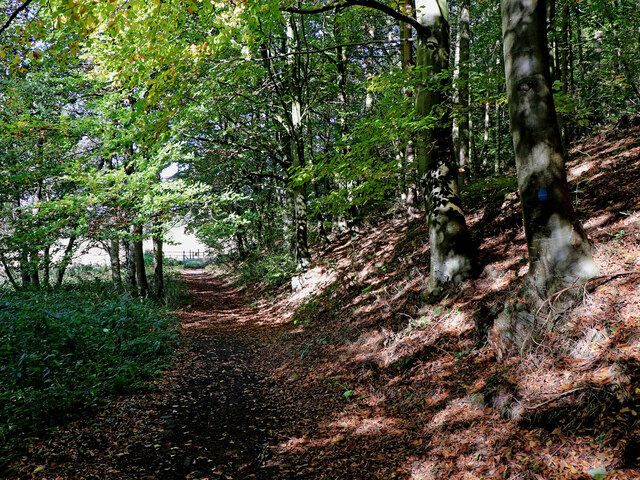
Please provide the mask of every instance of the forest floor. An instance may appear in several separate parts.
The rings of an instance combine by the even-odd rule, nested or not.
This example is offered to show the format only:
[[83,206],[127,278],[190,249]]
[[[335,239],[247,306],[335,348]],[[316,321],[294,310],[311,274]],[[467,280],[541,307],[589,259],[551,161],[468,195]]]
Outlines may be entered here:
[[594,244],[601,276],[580,286],[581,300],[569,311],[552,312],[540,320],[547,326],[531,348],[499,360],[487,342],[488,331],[499,314],[515,302],[527,270],[526,249],[518,201],[511,178],[490,182],[465,194],[470,226],[479,247],[482,274],[434,306],[426,303],[423,293],[430,262],[424,218],[408,221],[401,212],[360,225],[360,233],[338,237],[329,247],[317,252],[313,267],[295,280],[296,292],[287,286],[273,292],[257,285],[234,289],[227,273],[185,272],[192,303],[180,313],[184,341],[180,357],[150,392],[113,399],[105,409],[79,417],[32,441],[15,466],[13,478],[54,479],[489,479],[639,479],[640,470],[640,127],[621,132],[605,131],[573,147],[568,171],[577,212]]

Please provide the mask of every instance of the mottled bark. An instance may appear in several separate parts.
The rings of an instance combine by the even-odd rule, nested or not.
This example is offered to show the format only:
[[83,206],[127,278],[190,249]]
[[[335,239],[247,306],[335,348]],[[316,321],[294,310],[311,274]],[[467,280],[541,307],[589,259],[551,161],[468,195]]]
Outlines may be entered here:
[[591,244],[575,214],[571,203],[564,164],[564,157],[552,94],[546,34],[546,12],[544,0],[502,0],[502,22],[508,101],[520,193],[530,265],[527,283],[533,293],[543,299],[564,287],[596,274],[597,268],[593,260]]
[[416,97],[416,112],[419,117],[436,114],[441,120],[437,124],[419,132],[417,146],[419,175],[424,186],[425,203],[427,208],[431,258],[430,289],[437,292],[446,282],[459,283],[472,275],[475,254],[457,193],[457,173],[453,156],[449,106],[439,74],[448,67],[449,53],[449,27],[447,6],[445,0],[417,0],[416,5],[416,17],[421,26],[425,27],[418,36],[417,49],[417,65],[421,73],[420,83]]

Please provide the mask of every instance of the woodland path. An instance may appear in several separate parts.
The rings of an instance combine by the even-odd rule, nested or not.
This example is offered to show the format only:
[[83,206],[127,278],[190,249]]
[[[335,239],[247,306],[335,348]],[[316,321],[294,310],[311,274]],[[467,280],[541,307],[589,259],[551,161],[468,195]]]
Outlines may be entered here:
[[247,305],[250,301],[243,292],[236,290],[223,280],[212,276],[201,270],[186,271],[185,276],[192,302],[180,315],[186,341],[186,349],[176,371],[165,387],[157,413],[160,423],[153,443],[134,447],[121,467],[121,472],[128,471],[133,478],[175,479],[206,478],[288,478],[287,472],[280,473],[281,466],[269,466],[270,452],[279,441],[277,431],[292,420],[286,406],[273,401],[273,391],[280,387],[269,379],[270,353],[274,347],[273,338],[267,333],[268,327],[258,325],[261,319],[260,312]]

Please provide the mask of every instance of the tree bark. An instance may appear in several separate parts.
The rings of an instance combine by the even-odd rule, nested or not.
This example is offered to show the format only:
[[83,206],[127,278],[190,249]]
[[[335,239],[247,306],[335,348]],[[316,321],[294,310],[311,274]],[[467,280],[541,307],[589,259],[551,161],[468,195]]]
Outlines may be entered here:
[[[291,97],[289,125],[289,134],[291,142],[291,162],[293,172],[305,166],[305,153],[303,133],[303,124],[301,73],[301,54],[300,37],[295,20],[290,15],[287,24],[287,49],[290,54],[288,78]],[[310,255],[308,247],[307,204],[306,184],[299,184],[292,188],[294,215],[295,239],[295,252],[296,262],[299,268],[306,268],[310,262]]]
[[[411,133],[408,131],[408,139],[404,151],[404,170],[406,186],[406,199],[407,213],[410,219],[418,216],[419,210],[419,198],[417,182],[416,153],[415,155],[415,141]],[[405,22],[401,22],[402,39],[401,46],[401,62],[403,70],[408,71],[414,67],[414,61],[413,50],[411,41],[412,33],[412,26]],[[404,9],[403,13],[408,16],[413,16],[413,0],[404,0]],[[403,93],[406,99],[412,98],[412,90],[407,86],[403,89]]]
[[48,244],[43,251],[43,283],[48,286],[50,282],[50,272],[51,262],[50,247]]
[[469,182],[470,178],[469,137],[469,69],[470,47],[470,0],[461,0],[459,7],[460,11],[458,27],[454,77],[454,95],[453,104],[454,108],[453,123],[453,137],[455,157],[458,169],[458,180],[459,186]]
[[6,275],[9,282],[15,290],[19,290],[19,287],[12,274],[11,269],[4,256],[4,254],[0,252],[0,262],[1,262]]
[[441,119],[438,123],[419,132],[417,146],[419,175],[423,184],[429,229],[431,263],[429,287],[435,297],[446,283],[458,284],[472,275],[475,255],[457,192],[457,174],[452,149],[452,138],[450,122],[450,109],[439,74],[448,67],[449,53],[449,27],[446,0],[416,0],[416,17],[422,28],[418,36],[417,47],[417,65],[421,73],[420,83],[416,97],[416,112],[419,118],[435,114]]
[[133,243],[135,268],[139,296],[148,297],[150,292],[144,263],[143,240],[142,242],[143,229],[141,225],[133,225],[133,232],[135,236]]
[[163,257],[163,240],[160,234],[153,235],[154,274],[153,276],[154,294],[156,298],[161,299],[164,297],[164,280]]
[[111,273],[112,281],[115,287],[118,288],[121,286],[122,281],[120,261],[120,253],[119,242],[116,238],[110,241],[110,246],[109,253],[110,257]]
[[592,256],[591,245],[573,210],[566,178],[565,162],[552,93],[546,33],[546,6],[544,0],[502,0],[502,25],[508,101],[521,202],[530,263],[527,285],[541,300],[567,286],[597,274],[597,268]]
[[76,235],[72,234],[70,237],[63,256],[62,260],[58,266],[57,277],[57,284],[61,285],[63,281],[64,275],[69,264],[71,263],[73,250],[76,239]]
[[135,257],[133,241],[130,239],[125,239],[124,244],[125,248],[126,264],[126,282],[130,289],[132,295],[137,296],[138,294]]

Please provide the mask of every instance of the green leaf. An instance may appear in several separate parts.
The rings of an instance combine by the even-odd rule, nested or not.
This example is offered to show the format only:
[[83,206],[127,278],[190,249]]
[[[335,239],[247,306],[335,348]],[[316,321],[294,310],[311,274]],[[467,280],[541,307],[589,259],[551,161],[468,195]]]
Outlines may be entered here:
[[596,468],[591,470],[587,472],[588,474],[596,480],[604,480],[607,476],[608,475],[606,469],[603,467],[598,467]]

